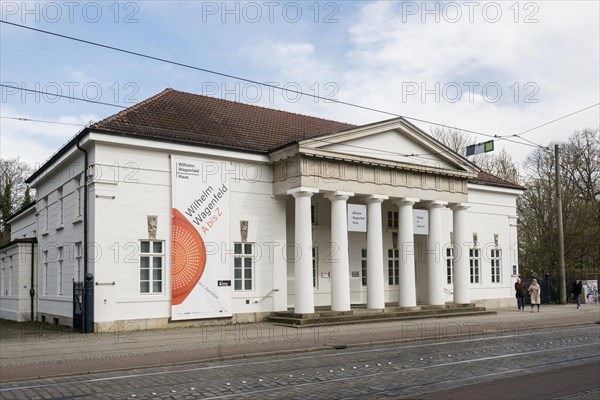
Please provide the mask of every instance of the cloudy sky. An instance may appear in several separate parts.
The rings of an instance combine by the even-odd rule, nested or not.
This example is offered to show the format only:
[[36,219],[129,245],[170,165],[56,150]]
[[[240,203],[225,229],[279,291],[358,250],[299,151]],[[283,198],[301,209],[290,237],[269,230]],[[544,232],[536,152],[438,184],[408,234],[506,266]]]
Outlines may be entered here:
[[[533,143],[545,146],[566,139],[572,131],[600,126],[600,10],[599,1],[498,1],[494,2],[313,1],[264,1],[250,2],[152,1],[41,2],[1,1],[0,46],[0,108],[0,157],[17,157],[34,166],[46,160],[86,124],[113,114],[168,88],[359,124],[391,118],[391,113],[408,117],[428,133],[438,124],[497,136],[514,135],[588,107],[587,110],[514,138],[496,140],[496,149],[505,148],[519,164],[534,150]],[[180,63],[197,69],[128,54],[26,28],[32,28]],[[211,71],[323,97],[303,96],[208,72]],[[326,101],[333,99],[387,112],[383,113]],[[54,93],[108,104],[85,102],[30,91]],[[475,142],[490,140],[485,136],[471,134]]]

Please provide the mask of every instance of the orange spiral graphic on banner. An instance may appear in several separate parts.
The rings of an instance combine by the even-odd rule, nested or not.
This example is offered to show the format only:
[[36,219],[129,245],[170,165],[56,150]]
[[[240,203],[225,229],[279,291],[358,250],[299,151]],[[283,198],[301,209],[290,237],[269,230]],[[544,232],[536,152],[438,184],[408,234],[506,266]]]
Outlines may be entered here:
[[204,241],[194,227],[177,209],[173,208],[172,237],[172,305],[177,305],[183,302],[196,285],[204,272],[206,261],[206,251]]

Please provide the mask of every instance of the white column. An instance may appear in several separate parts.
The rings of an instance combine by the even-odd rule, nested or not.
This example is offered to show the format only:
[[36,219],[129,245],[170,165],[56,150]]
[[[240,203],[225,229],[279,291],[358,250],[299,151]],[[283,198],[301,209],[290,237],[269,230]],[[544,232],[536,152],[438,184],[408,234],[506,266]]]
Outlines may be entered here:
[[381,204],[388,196],[372,195],[367,200],[367,216],[368,220],[367,231],[367,309],[384,309],[385,307],[383,246],[382,233],[382,217]]
[[428,304],[433,305],[445,305],[444,289],[445,275],[445,266],[442,242],[442,209],[448,203],[441,201],[433,201],[428,204],[429,214],[429,225],[427,259],[428,277]]
[[305,188],[302,187],[290,190],[287,192],[295,197],[295,245],[296,249],[295,262],[295,277],[294,281],[295,293],[295,313],[308,314],[314,313],[314,298],[312,270],[312,246],[311,205],[311,196],[318,191],[317,189]]
[[420,199],[412,198],[403,198],[394,202],[398,207],[399,213],[398,232],[399,266],[399,307],[416,307],[416,291],[414,245],[413,212],[413,205]]
[[273,289],[276,290],[273,294],[273,311],[287,311],[287,280],[287,258],[284,253],[286,246],[286,208],[287,196],[275,196],[272,198],[273,204],[273,247],[269,248],[269,257],[273,257]]
[[463,203],[452,204],[451,208],[453,211],[453,234],[454,238],[453,249],[454,260],[453,269],[453,291],[454,303],[461,304],[466,304],[470,303],[470,290],[469,247],[469,239],[467,231],[467,211],[468,205]]
[[355,194],[350,192],[335,192],[327,196],[331,202],[331,233],[332,249],[336,250],[331,259],[331,311],[348,311],[351,309],[350,298],[350,280],[349,267],[348,244],[347,215],[347,202],[348,198]]

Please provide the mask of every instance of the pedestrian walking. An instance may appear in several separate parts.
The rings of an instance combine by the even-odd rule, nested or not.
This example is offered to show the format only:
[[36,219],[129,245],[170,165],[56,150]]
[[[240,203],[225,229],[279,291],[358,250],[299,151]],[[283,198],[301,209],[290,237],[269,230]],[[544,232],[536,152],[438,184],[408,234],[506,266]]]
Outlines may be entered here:
[[517,278],[517,280],[514,286],[515,288],[515,295],[517,300],[518,310],[519,311],[524,311],[525,301],[525,286],[523,282],[522,283],[521,278]]
[[580,299],[582,292],[582,282],[578,279],[576,279],[572,286],[572,292],[575,297],[577,306],[577,309],[581,308],[580,307]]
[[533,279],[531,284],[529,287],[528,292],[530,296],[531,302],[531,311],[529,312],[534,312],[534,305],[537,305],[537,309],[538,313],[540,311],[541,295],[541,289],[536,279]]

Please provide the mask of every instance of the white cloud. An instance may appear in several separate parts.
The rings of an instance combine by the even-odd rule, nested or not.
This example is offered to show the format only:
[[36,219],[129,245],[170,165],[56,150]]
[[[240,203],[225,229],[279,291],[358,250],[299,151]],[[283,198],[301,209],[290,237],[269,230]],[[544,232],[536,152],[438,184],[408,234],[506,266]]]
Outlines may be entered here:
[[[480,18],[471,23],[467,21],[430,23],[434,17],[427,16],[429,23],[422,23],[419,15],[409,18],[404,24],[401,6],[391,2],[379,2],[366,5],[355,24],[349,30],[352,47],[346,54],[353,67],[340,74],[342,78],[342,91],[346,100],[407,115],[491,134],[514,134],[597,102],[600,88],[598,73],[599,67],[598,3],[540,3],[535,15],[540,22],[533,24],[515,23],[509,7],[514,3],[502,3],[505,18],[494,24]],[[565,121],[531,133],[525,136],[546,146],[552,140],[563,140],[574,130],[599,124],[597,108]],[[531,151],[531,147],[501,141],[519,162]],[[465,98],[455,103],[453,92],[443,93],[444,86],[462,88]],[[469,82],[477,82],[472,100],[468,99]],[[502,98],[495,102],[495,87],[502,89]],[[485,98],[483,90],[486,83],[491,90]],[[520,21],[528,10],[521,9]],[[428,132],[428,124],[418,124]],[[360,119],[361,111],[353,115]]]
[[[483,14],[487,3],[478,3],[470,22],[466,2],[453,2],[462,7],[462,16],[453,22],[455,15],[442,13],[437,24],[432,14],[407,15],[400,2],[365,2],[358,12],[335,28],[346,30],[334,52],[329,41],[317,39],[300,41],[283,30],[277,38],[261,39],[238,52],[251,66],[274,72],[269,79],[280,83],[298,82],[302,91],[327,97],[334,93],[336,99],[409,116],[494,135],[508,135],[520,132],[599,101],[599,37],[598,2],[539,2],[533,3],[491,2],[502,9],[498,22],[492,22],[494,15],[492,7]],[[384,114],[306,99],[296,103],[275,91],[275,102],[259,102],[265,106],[361,124],[392,117]],[[600,125],[597,108],[525,135],[527,139],[547,146],[551,141],[564,140],[573,130]],[[519,163],[533,148],[499,139],[497,148],[505,147]],[[442,10],[446,2],[429,2],[426,6],[432,8],[437,4]],[[416,123],[426,131],[430,131],[432,124]],[[425,2],[408,2],[423,8]],[[462,98],[456,97],[456,89],[461,90]],[[490,139],[483,136],[476,136],[482,141]]]
[[[65,115],[49,118],[37,115],[24,113],[4,105],[0,122],[0,157],[5,158],[19,157],[24,162],[33,166],[38,166],[50,157],[74,136],[80,130],[91,121],[95,121],[99,119],[95,114]],[[79,126],[8,119],[13,117],[37,120],[49,120],[69,124],[74,124]]]
[[[131,25],[126,46],[214,70],[259,80],[298,85],[291,88],[391,112],[492,134],[515,134],[599,101],[600,27],[598,2],[479,2],[470,22],[466,2],[379,2],[340,3],[339,24],[315,24],[308,17],[302,20],[307,24],[276,24],[222,23],[220,16],[211,16],[209,23],[202,23],[196,3],[183,2],[179,8],[163,2],[144,3],[140,10],[140,24]],[[61,80],[85,83],[102,76],[103,101],[113,101],[112,82],[124,82],[126,76],[143,88],[136,100],[141,100],[168,86],[192,92],[201,92],[200,86],[207,82],[217,84],[220,91],[235,89],[233,81],[165,64],[145,63],[133,58],[93,58],[94,64],[85,64],[65,56],[57,69]],[[27,123],[2,119],[2,154],[25,154],[36,161],[47,158],[77,131],[76,127]],[[306,98],[297,102],[277,91],[264,89],[258,103],[239,97],[235,100],[353,123],[366,123],[386,119],[392,116]],[[527,134],[526,138],[544,145],[566,138],[573,130],[600,125],[598,107]],[[72,104],[63,102],[42,119],[88,122],[96,116],[79,114]],[[408,14],[406,7],[415,6],[442,9],[452,3],[461,6],[462,14],[456,23],[448,22],[454,17],[448,9],[437,24],[433,14]],[[502,142],[516,159],[521,160],[531,151],[531,147]],[[492,10],[484,17],[482,10],[486,4],[498,4],[502,9],[502,16],[496,24],[489,21]],[[502,89],[502,97],[495,102],[481,95],[485,84],[491,89],[487,96],[494,96],[496,87]],[[35,118],[38,108],[23,115],[3,105],[2,114]],[[461,89],[464,98],[455,99],[455,88]],[[190,22],[171,25],[163,22],[176,20]],[[13,58],[5,57],[2,63],[10,66]],[[32,54],[25,65],[36,65]],[[428,132],[432,126],[420,123],[420,127]],[[89,37],[84,25],[79,36]],[[101,113],[107,109],[86,106]],[[172,46],[167,48],[162,40],[172,41]],[[524,23],[525,18],[538,20],[534,23]],[[36,44],[47,43],[41,36]],[[473,94],[469,92],[469,85],[475,85]]]

